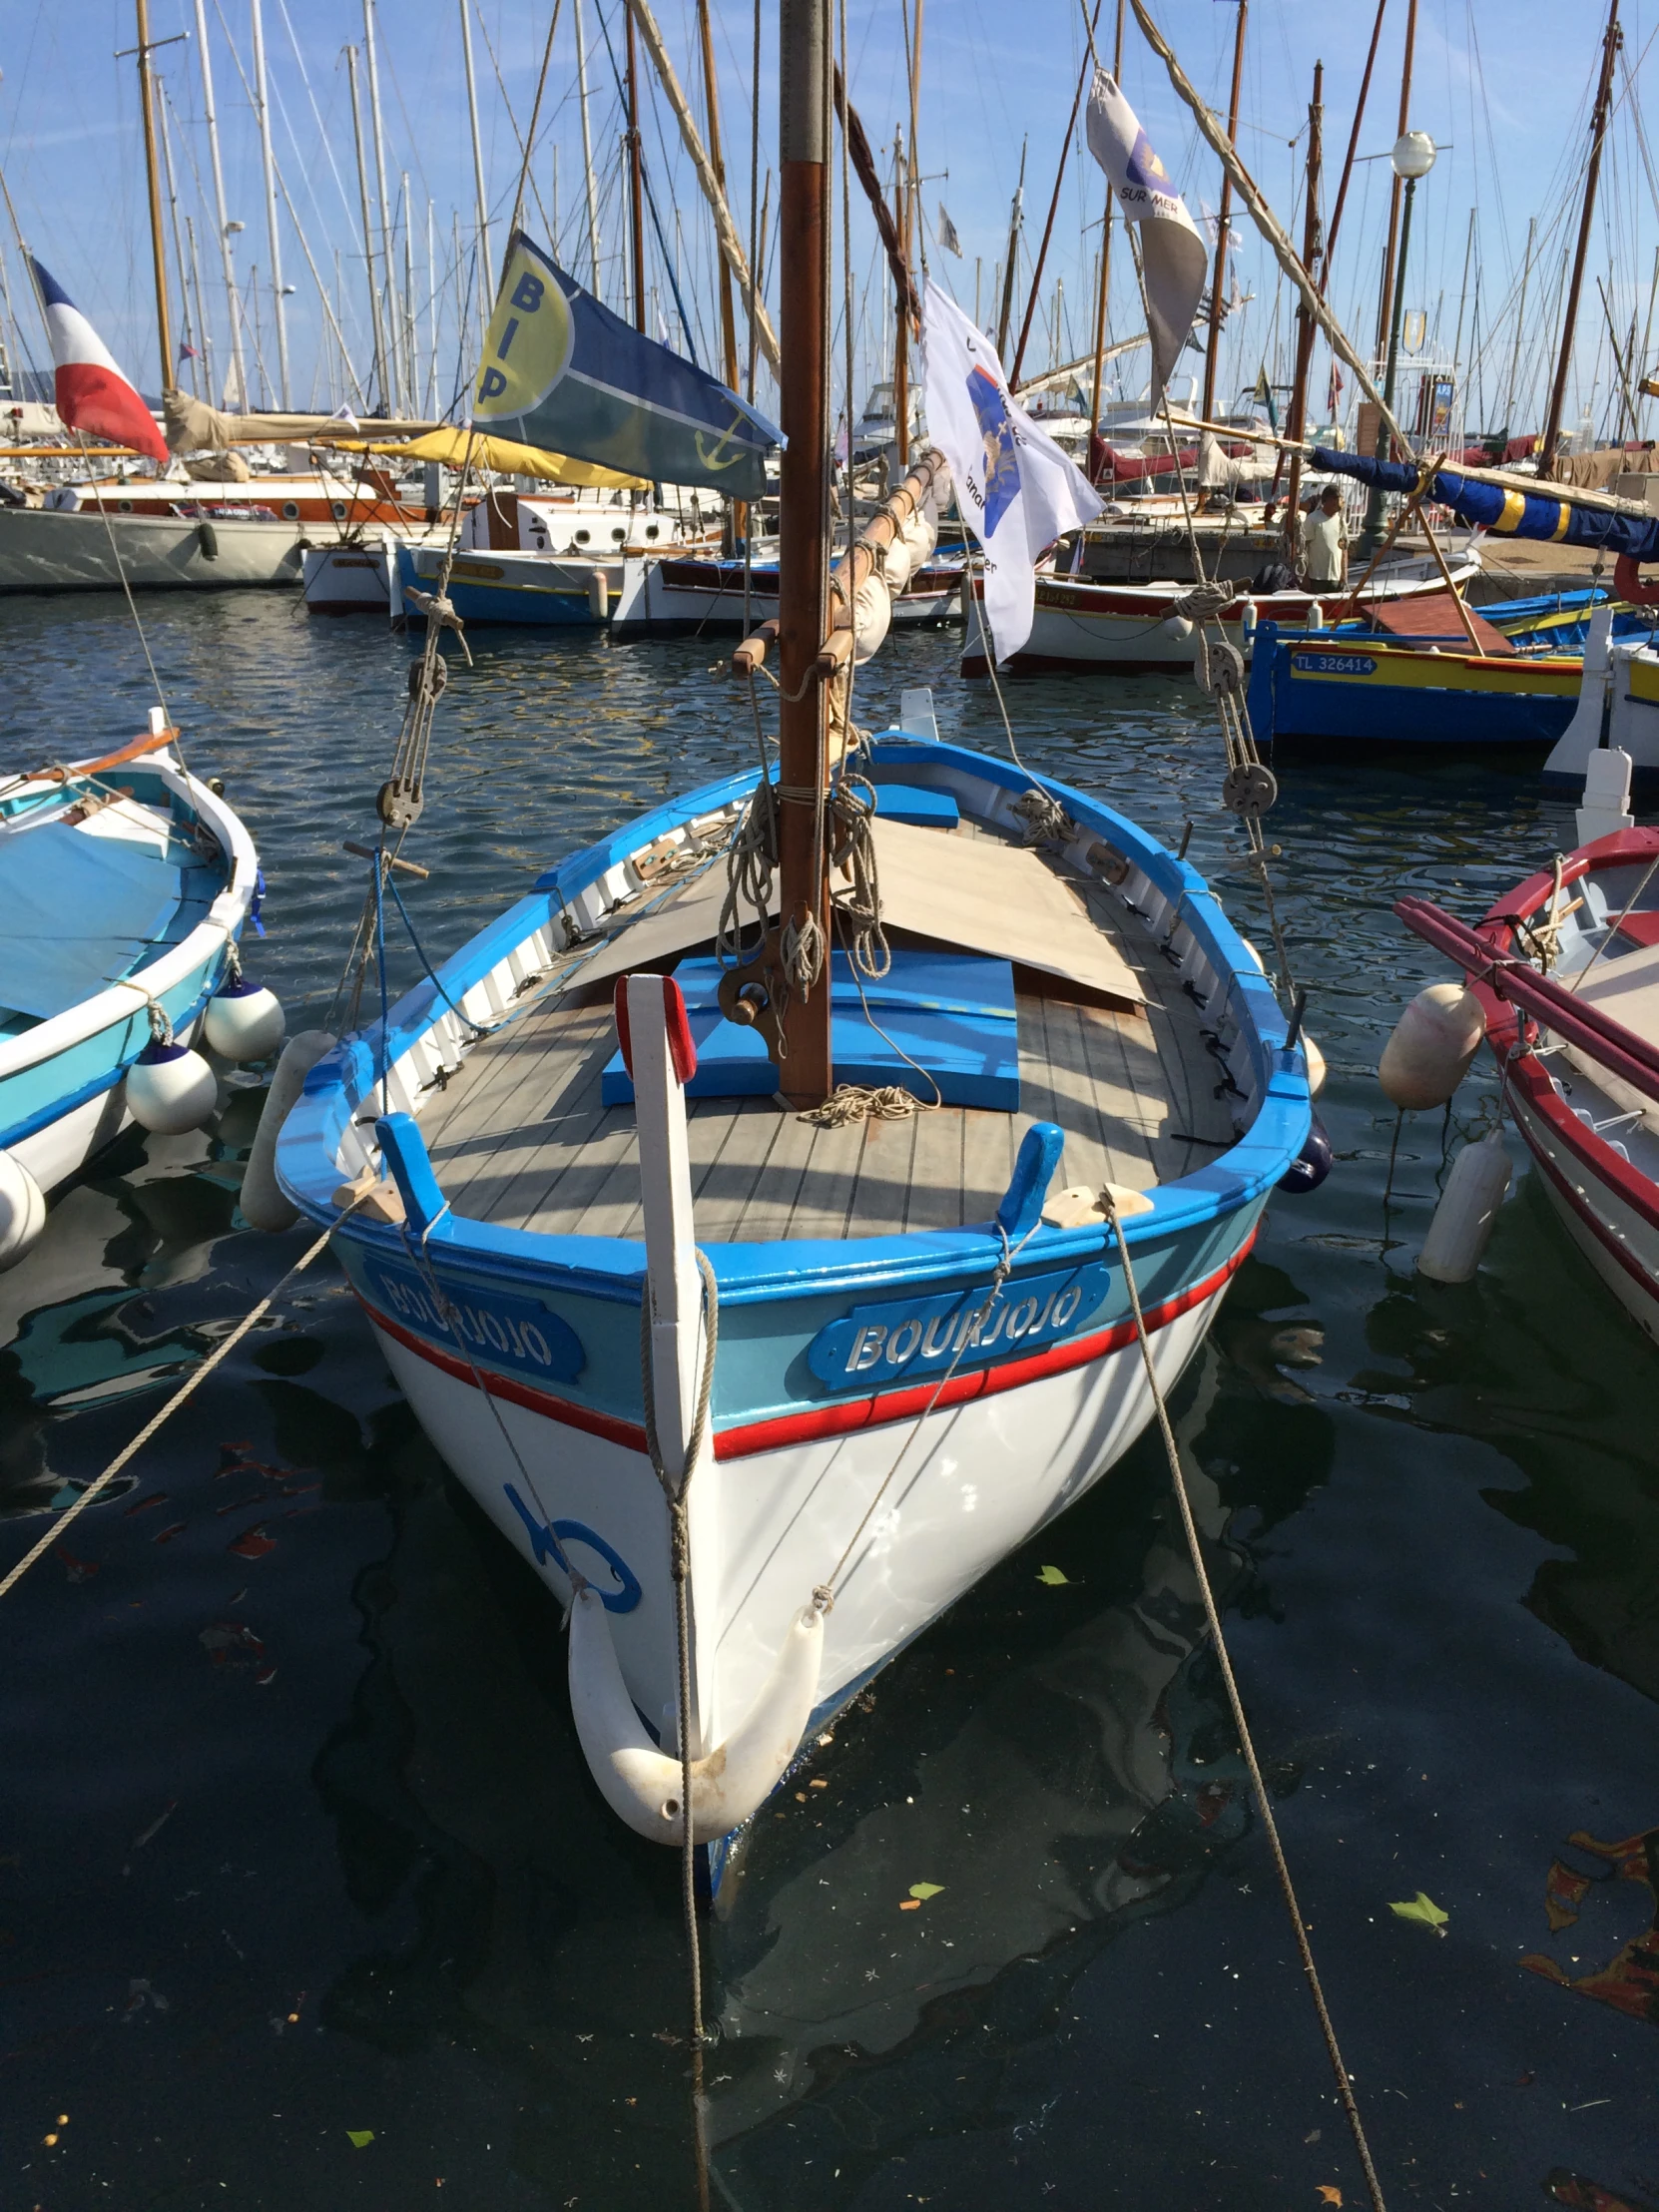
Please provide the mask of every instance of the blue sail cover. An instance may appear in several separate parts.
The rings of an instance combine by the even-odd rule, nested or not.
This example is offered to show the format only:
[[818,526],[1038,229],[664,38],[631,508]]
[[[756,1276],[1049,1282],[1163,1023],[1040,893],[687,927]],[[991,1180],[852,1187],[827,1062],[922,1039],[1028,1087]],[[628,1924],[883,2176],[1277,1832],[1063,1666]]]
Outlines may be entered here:
[[472,412],[477,428],[655,481],[702,487],[743,499],[759,498],[766,489],[765,455],[783,443],[781,433],[719,381],[633,328],[589,294],[521,232],[514,235],[484,345]]
[[[1620,514],[1578,504],[1546,492],[1527,493],[1469,479],[1454,470],[1442,470],[1435,475],[1425,496],[1449,507],[1460,523],[1482,526],[1494,534],[1594,548],[1641,563],[1659,561],[1659,518]],[[1381,490],[1409,494],[1416,490],[1419,472],[1413,464],[1315,447],[1310,456],[1311,468],[1349,476]]]

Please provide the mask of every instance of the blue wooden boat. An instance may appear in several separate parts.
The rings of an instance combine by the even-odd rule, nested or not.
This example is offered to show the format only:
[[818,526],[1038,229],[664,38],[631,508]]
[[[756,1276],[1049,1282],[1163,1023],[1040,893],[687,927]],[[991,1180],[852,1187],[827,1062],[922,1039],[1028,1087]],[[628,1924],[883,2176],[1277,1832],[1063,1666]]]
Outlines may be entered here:
[[[17,1260],[39,1234],[47,1198],[138,1115],[152,1126],[192,1126],[176,1117],[215,1094],[210,1069],[187,1049],[217,991],[230,981],[237,943],[262,889],[257,854],[248,831],[223,798],[186,771],[158,714],[149,736],[80,766],[15,776],[0,787],[0,1265]],[[151,1094],[171,1092],[171,1108]]]
[[[874,741],[867,773],[890,807],[873,828],[894,966],[834,991],[834,1054],[867,1081],[937,1082],[945,1103],[907,1118],[820,1126],[792,1110],[717,987],[714,955],[732,838],[757,795],[758,771],[701,788],[564,860],[408,994],[314,1066],[278,1140],[277,1175],[291,1202],[324,1228],[397,1380],[444,1459],[572,1615],[572,1696],[585,1751],[609,1802],[641,1832],[678,1842],[676,1634],[670,1519],[651,1430],[689,1425],[696,1362],[662,1341],[676,1311],[698,1341],[698,1253],[707,1264],[712,1387],[707,1434],[687,1483],[694,1833],[715,1845],[751,1813],[816,1729],[962,1592],[1113,1467],[1153,1408],[1103,1188],[1117,1194],[1159,1375],[1167,1388],[1193,1356],[1311,1126],[1307,1067],[1257,961],[1194,869],[1101,800],[938,740],[892,730]],[[1063,811],[1055,842],[1025,843],[1033,788]]]
[[1521,655],[1508,647],[1484,657],[1470,651],[1347,629],[1288,630],[1263,622],[1257,630],[1247,699],[1253,731],[1260,745],[1299,741],[1377,746],[1507,747],[1551,745],[1563,734],[1576,709],[1583,663],[1581,654]]

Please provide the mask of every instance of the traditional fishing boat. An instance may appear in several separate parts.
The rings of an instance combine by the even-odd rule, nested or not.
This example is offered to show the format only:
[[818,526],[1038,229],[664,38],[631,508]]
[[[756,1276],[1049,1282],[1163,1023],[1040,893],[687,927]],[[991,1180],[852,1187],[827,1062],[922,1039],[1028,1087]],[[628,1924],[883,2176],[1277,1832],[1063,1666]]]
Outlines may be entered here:
[[178,735],[156,709],[148,735],[82,764],[19,775],[0,785],[0,1266],[21,1259],[44,1223],[45,1199],[135,1119],[157,1130],[186,1130],[205,1120],[219,1102],[215,1071],[189,1044],[199,1030],[235,1058],[263,1058],[280,1042],[281,1017],[273,995],[241,984],[237,944],[262,892],[257,853],[246,829],[221,795],[188,772],[176,749]]
[[[949,497],[950,475],[930,452],[830,575],[827,268],[805,250],[785,277],[782,544],[778,623],[739,646],[733,670],[748,685],[778,647],[779,756],[658,808],[549,869],[523,899],[312,1065],[276,1147],[285,1197],[323,1227],[421,1423],[487,1514],[569,1605],[572,1712],[594,1778],[617,1814],[644,1835],[722,1854],[820,1725],[964,1590],[1115,1465],[1154,1412],[1146,1360],[1167,1388],[1190,1359],[1311,1130],[1307,1058],[1264,973],[1194,868],[1101,799],[929,735],[928,716],[862,741],[851,727],[851,665],[887,628],[885,568],[908,524]],[[586,310],[571,281],[520,236],[512,241],[479,388],[533,425],[562,321]],[[784,11],[784,232],[827,251],[826,20],[811,0]],[[429,634],[381,815],[388,829],[362,944],[383,924],[398,831],[418,809],[419,728],[442,684]],[[1012,407],[990,354],[968,401]],[[727,394],[723,444],[752,418]],[[998,497],[1022,496],[1012,441]],[[712,430],[719,387],[696,395]]]
[[1635,827],[1628,811],[1630,757],[1617,743],[1591,754],[1576,847],[1501,896],[1474,928],[1419,897],[1396,902],[1398,918],[1461,967],[1476,1007],[1475,1038],[1482,1034],[1499,1067],[1505,1101],[1536,1165],[1549,1200],[1590,1265],[1648,1335],[1659,1341],[1659,830]]

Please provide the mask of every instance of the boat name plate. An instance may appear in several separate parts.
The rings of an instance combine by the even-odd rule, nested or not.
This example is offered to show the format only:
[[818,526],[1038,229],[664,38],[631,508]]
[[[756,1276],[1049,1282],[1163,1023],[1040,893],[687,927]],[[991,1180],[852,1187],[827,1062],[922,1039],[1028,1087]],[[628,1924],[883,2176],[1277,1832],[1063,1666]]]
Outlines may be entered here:
[[1293,671],[1298,674],[1324,674],[1344,676],[1370,676],[1376,673],[1379,663],[1373,658],[1365,655],[1299,651],[1292,655]]
[[375,1259],[365,1265],[368,1296],[414,1333],[438,1340],[475,1359],[543,1380],[574,1381],[586,1365],[584,1348],[570,1325],[538,1303],[496,1291],[443,1285],[445,1300],[459,1329],[460,1343],[447,1314],[439,1311],[429,1285],[413,1271]]
[[827,1325],[808,1347],[808,1366],[819,1380],[838,1388],[857,1383],[883,1383],[903,1378],[967,1369],[1075,1335],[1098,1311],[1107,1294],[1111,1272],[1103,1262],[1071,1270],[1009,1282],[990,1294],[983,1288],[856,1308],[849,1316]]

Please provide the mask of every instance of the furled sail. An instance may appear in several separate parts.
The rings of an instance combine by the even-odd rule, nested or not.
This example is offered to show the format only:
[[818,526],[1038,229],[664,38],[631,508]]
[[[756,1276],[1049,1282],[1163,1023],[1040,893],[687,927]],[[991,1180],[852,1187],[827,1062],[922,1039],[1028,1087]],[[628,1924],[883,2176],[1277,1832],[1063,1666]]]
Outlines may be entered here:
[[782,443],[782,434],[724,385],[656,341],[641,335],[581,287],[522,232],[513,237],[485,343],[473,404],[474,423],[486,431],[657,482],[699,486],[746,500],[760,497],[766,489],[765,456]]
[[[1555,495],[1553,486],[1534,491],[1472,479],[1453,469],[1435,472],[1423,496],[1448,507],[1461,524],[1483,527],[1493,534],[1596,548],[1641,563],[1659,560],[1659,517],[1617,511]],[[1308,454],[1312,469],[1342,474],[1384,491],[1411,494],[1417,490],[1420,472],[1416,465],[1317,447]]]

